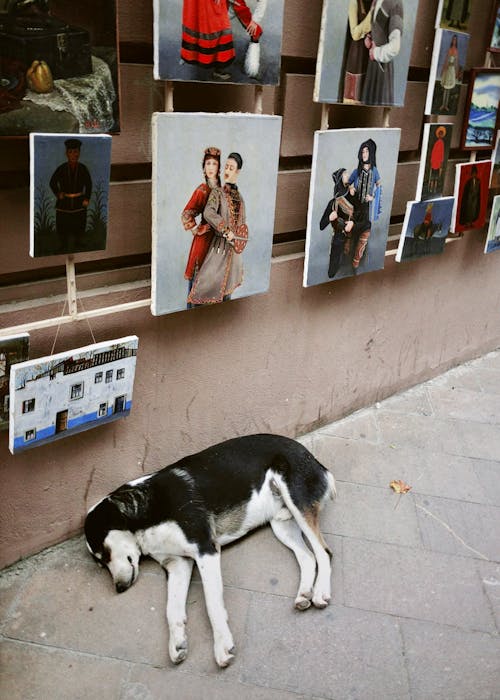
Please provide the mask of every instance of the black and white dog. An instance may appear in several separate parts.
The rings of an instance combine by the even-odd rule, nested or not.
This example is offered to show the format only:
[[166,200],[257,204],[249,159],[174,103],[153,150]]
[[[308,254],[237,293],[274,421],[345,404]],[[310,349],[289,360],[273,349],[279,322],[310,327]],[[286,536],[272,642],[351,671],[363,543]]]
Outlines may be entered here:
[[234,645],[224,604],[220,559],[220,547],[241,537],[254,528],[270,523],[276,537],[294,552],[300,568],[300,583],[295,603],[297,609],[304,610],[312,604],[318,608],[326,607],[330,599],[331,555],[319,530],[319,512],[325,501],[336,494],[333,475],[301,444],[288,438],[267,433],[232,439],[185,458],[159,471],[124,484],[102,500],[87,513],[85,531],[88,548],[96,560],[108,568],[118,593],[126,590],[138,579],[140,555],[151,556],[169,573],[166,613],[169,630],[169,656],[175,664],[187,657],[186,620],[186,601],[194,560],[199,568],[209,618],[213,629],[215,660],[220,667],[227,667],[234,655]]

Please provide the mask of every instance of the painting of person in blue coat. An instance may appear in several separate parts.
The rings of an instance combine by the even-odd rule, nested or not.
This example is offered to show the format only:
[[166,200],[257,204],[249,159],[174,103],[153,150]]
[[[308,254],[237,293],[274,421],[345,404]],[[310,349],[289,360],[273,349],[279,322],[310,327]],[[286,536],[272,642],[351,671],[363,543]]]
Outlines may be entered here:
[[[376,164],[376,142],[370,138],[361,144],[358,151],[358,167],[352,171],[347,184],[354,186],[357,198],[362,208],[363,219],[370,221],[372,226],[378,220],[381,213],[381,179]],[[356,254],[353,266],[358,267],[365,252],[370,234],[369,228],[356,246]]]

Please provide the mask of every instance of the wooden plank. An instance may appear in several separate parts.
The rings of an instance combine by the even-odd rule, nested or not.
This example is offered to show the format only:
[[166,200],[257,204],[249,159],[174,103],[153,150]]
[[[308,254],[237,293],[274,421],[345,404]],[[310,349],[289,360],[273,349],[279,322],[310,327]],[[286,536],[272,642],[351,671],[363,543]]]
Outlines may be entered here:
[[135,43],[153,44],[153,2],[137,2],[137,0],[117,0],[118,28],[119,38],[120,42]]
[[286,56],[312,58],[316,58],[318,46],[322,7],[322,0],[286,0],[284,10],[284,22],[282,54]]

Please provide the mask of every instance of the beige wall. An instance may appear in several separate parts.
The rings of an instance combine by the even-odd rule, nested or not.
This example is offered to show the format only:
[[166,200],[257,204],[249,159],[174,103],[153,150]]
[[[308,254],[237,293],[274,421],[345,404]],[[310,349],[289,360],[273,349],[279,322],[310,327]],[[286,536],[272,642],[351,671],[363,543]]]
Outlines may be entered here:
[[[270,293],[217,306],[155,318],[144,308],[91,321],[96,342],[134,333],[140,337],[133,410],[129,418],[17,455],[9,455],[7,433],[0,433],[2,504],[0,515],[0,567],[79,531],[87,508],[120,483],[225,438],[263,430],[298,436],[500,345],[500,296],[498,255],[483,256],[484,232],[472,232],[448,244],[442,257],[398,265],[387,255],[385,270],[306,289],[302,288],[303,255],[277,257],[273,263]],[[77,260],[117,259],[112,272],[93,271],[76,279],[87,309],[147,297],[150,289],[142,282],[150,272],[138,256],[150,251],[150,182],[146,179],[120,181],[123,172],[130,178],[136,163],[150,163],[149,123],[151,112],[162,107],[162,86],[151,80],[151,65],[121,64],[123,132],[113,139],[113,163],[121,168],[112,185],[109,246],[105,253],[80,256]],[[65,284],[64,278],[38,282],[38,276],[49,274],[47,259],[31,260],[27,255],[27,152],[25,142],[0,143],[2,231],[0,250],[0,328],[61,314]],[[264,109],[284,114],[282,158],[275,228],[277,239],[305,227],[313,131],[319,127],[320,108],[311,102],[313,77],[306,61],[303,74],[285,74],[280,88],[264,90]],[[404,127],[393,216],[403,215],[406,199],[414,197],[425,91],[424,77],[418,73],[419,81],[410,83],[406,108],[391,111],[391,125]],[[284,55],[288,57],[315,57],[321,2],[311,2],[311,12],[303,16],[303,0],[286,0]],[[150,9],[124,0],[119,3],[122,42],[151,42]],[[428,68],[432,46],[434,1],[421,0],[411,66]],[[382,109],[354,110],[340,107],[331,109],[332,125],[343,126],[345,120],[365,125],[381,125]],[[60,352],[92,341],[86,322],[61,326],[55,350]],[[218,107],[229,110],[253,103],[253,89],[215,86]],[[56,328],[31,333],[32,357],[50,353],[56,332]],[[190,85],[176,87],[176,109],[186,108],[194,98]],[[471,65],[482,63],[484,32],[473,39]],[[455,149],[452,162],[469,158]],[[452,189],[454,169],[450,166],[448,190]],[[137,266],[124,267],[127,255]],[[297,167],[291,156],[305,157]],[[96,292],[92,288],[123,284]],[[394,222],[391,233],[398,233],[401,226]],[[14,285],[17,279],[30,282],[22,286]],[[50,259],[50,267],[64,262]],[[210,85],[200,91],[210,95]]]

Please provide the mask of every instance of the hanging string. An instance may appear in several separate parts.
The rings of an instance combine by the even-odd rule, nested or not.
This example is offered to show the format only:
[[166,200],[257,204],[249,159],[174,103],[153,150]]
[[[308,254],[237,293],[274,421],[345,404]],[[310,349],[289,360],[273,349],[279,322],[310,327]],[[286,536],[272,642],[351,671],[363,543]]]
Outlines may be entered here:
[[[51,350],[50,355],[53,355],[59,332],[60,328],[62,324],[60,323],[59,323],[56,328],[56,332]],[[61,315],[61,320],[64,316],[64,315],[67,303],[67,298],[65,298]]]
[[[94,335],[93,330],[88,317],[84,320],[86,320],[90,333],[91,336],[94,344],[97,342]],[[77,297],[77,303],[79,301],[83,311],[85,312],[86,310],[84,306],[83,301],[81,297]]]

